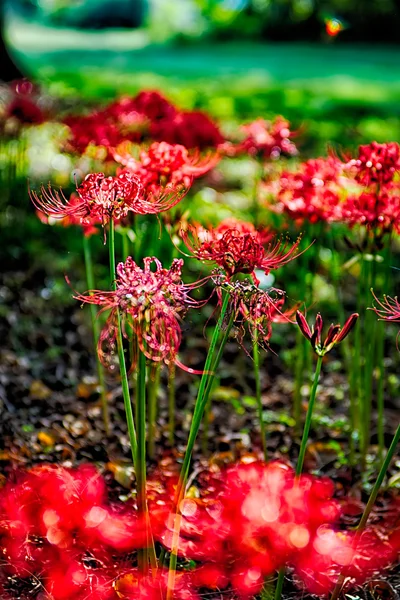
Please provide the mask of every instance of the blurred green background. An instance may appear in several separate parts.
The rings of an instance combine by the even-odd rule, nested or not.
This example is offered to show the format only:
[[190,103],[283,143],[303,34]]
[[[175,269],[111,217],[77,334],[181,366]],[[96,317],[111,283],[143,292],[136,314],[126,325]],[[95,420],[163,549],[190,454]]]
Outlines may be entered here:
[[[121,94],[133,94],[144,88],[158,88],[182,108],[203,108],[230,130],[240,121],[281,113],[305,133],[301,150],[305,156],[326,152],[328,144],[344,149],[351,148],[364,141],[400,140],[400,46],[396,45],[398,10],[395,0],[378,0],[365,3],[354,0],[322,2],[315,0],[133,0],[14,0],[6,5],[6,36],[13,56],[23,72],[37,80],[53,95],[65,100],[66,104],[103,103]],[[384,40],[390,44],[371,43]]]

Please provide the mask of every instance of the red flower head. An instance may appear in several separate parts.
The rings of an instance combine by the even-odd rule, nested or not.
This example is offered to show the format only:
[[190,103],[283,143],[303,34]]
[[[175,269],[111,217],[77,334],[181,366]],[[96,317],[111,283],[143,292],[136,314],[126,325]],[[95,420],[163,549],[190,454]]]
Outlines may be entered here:
[[102,173],[88,174],[77,190],[78,200],[67,201],[62,193],[54,192],[49,184],[47,191],[43,186],[40,198],[34,191],[30,194],[33,203],[38,210],[50,217],[63,219],[71,217],[77,222],[84,223],[86,219],[100,220],[104,227],[111,220],[115,221],[125,217],[131,212],[138,214],[157,214],[169,209],[180,201],[187,190],[183,190],[168,188],[164,190],[160,189],[157,194],[150,194],[144,195],[143,188],[139,179],[134,175],[125,172],[115,177],[107,177]]
[[[384,295],[383,300],[379,300],[372,290],[373,296],[377,304],[377,308],[375,305],[372,309],[378,315],[379,319],[384,321],[391,322],[400,322],[400,304],[397,297],[392,298],[392,297]],[[400,335],[399,331],[398,338]],[[399,350],[398,343],[397,345]]]
[[350,195],[340,207],[341,214],[344,221],[348,223],[350,227],[361,225],[366,227],[378,235],[382,235],[387,232],[395,231],[400,232],[400,196],[398,190],[394,190],[393,194],[389,187],[377,194],[364,192],[357,196]]
[[157,91],[147,90],[149,91],[141,91],[136,97],[132,99],[132,106],[137,112],[142,114],[152,121],[158,120],[160,119],[173,117],[177,113],[175,106],[171,103]]
[[[103,306],[103,310],[112,310],[99,339],[99,355],[104,364],[110,365],[110,353],[114,352],[116,343],[117,309],[121,312],[124,319],[124,327],[130,326],[142,352],[151,360],[157,362],[163,361],[167,364],[174,363],[182,366],[177,357],[181,339],[180,320],[190,306],[201,305],[189,296],[189,291],[199,286],[202,282],[187,285],[181,281],[182,259],[174,259],[170,269],[164,269],[157,257],[144,258],[144,270],[137,266],[130,256],[125,263],[119,263],[117,270],[116,290],[107,292],[96,291],[83,295],[77,295],[76,298],[84,302]],[[156,271],[151,270],[152,263],[156,265]],[[125,318],[130,315],[130,319]]]
[[383,186],[388,184],[393,181],[394,176],[400,167],[400,147],[398,143],[394,142],[379,144],[381,143],[373,142],[367,145],[363,145],[359,146],[358,157],[347,162],[346,166],[354,176],[355,180],[364,186],[369,186],[373,184]]
[[242,232],[235,227],[223,230],[222,234],[216,230],[205,231],[192,228],[182,232],[182,237],[186,245],[196,258],[201,261],[211,261],[222,267],[229,279],[238,273],[251,274],[256,282],[255,270],[259,269],[268,274],[271,270],[279,268],[294,259],[297,253],[300,242],[300,238],[292,245],[280,238],[276,238],[268,243],[265,248],[258,233]]
[[314,326],[311,330],[304,315],[300,311],[296,311],[296,319],[302,334],[310,341],[312,347],[319,356],[323,356],[333,348],[334,346],[343,341],[354,327],[357,321],[359,315],[356,313],[353,314],[347,319],[342,328],[339,324],[331,325],[323,343],[322,340],[322,335],[323,321],[321,316],[318,312]]
[[209,148],[215,148],[224,142],[224,138],[217,125],[212,122],[208,115],[199,111],[194,111],[190,112],[177,112],[173,117],[163,118],[152,122],[150,129],[150,137],[159,141],[164,141],[173,144],[180,144],[189,149],[197,149],[201,150]]
[[[114,585],[118,598],[122,598],[126,600],[162,600],[166,597],[168,586],[168,571],[163,569],[158,572],[156,578],[151,575],[144,575],[135,569],[131,569],[118,577]],[[192,585],[190,572],[176,572],[175,579],[173,596],[174,600],[200,600]]]
[[141,150],[139,160],[135,159],[129,152],[126,144],[121,144],[114,152],[115,160],[126,167],[129,171],[138,175],[146,191],[156,194],[161,185],[164,188],[189,188],[193,179],[201,176],[213,168],[219,159],[218,154],[208,155],[202,158],[198,154],[190,156],[186,147],[179,145],[172,145],[166,142],[154,142],[148,150]]
[[121,141],[121,133],[117,125],[105,111],[99,111],[86,115],[70,115],[64,118],[64,124],[68,126],[70,130],[70,135],[66,144],[66,150],[73,153],[82,154],[87,150],[89,146],[100,147],[104,147],[106,156],[108,156],[109,148],[114,147]]
[[341,163],[333,157],[313,159],[301,164],[296,172],[283,172],[277,184],[278,210],[287,214],[293,219],[300,222],[307,220],[312,223],[335,220],[337,216],[340,197],[340,185],[339,178],[341,170]]
[[290,156],[295,156],[298,152],[296,146],[290,139],[296,135],[289,130],[290,124],[283,117],[279,116],[272,122],[260,118],[247,125],[241,126],[246,135],[245,139],[236,148],[235,153],[241,153],[245,152],[255,156],[259,156],[265,159],[278,159],[281,155]]

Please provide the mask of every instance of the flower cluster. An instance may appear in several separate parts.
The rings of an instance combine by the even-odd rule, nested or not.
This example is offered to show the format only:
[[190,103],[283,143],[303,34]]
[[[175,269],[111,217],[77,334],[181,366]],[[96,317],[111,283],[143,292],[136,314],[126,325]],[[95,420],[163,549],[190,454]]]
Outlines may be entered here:
[[270,159],[277,160],[281,155],[288,156],[295,156],[298,152],[296,146],[291,140],[296,134],[290,130],[290,124],[283,117],[279,116],[272,122],[260,118],[247,125],[242,126],[242,130],[245,135],[245,139],[234,148],[234,153],[237,154],[247,153],[253,156],[258,156],[264,159]]
[[123,97],[103,108],[84,116],[78,115],[68,115],[63,122],[68,126],[70,133],[66,149],[80,154],[85,153],[89,147],[104,148],[106,159],[112,156],[110,150],[125,140],[138,143],[148,140],[163,141],[173,145],[177,144],[200,150],[207,148],[215,148],[224,142],[224,138],[219,129],[206,114],[198,111],[180,111],[157,91],[142,91],[135,97]]
[[273,187],[272,191],[276,191],[278,203],[276,209],[300,224],[305,221],[312,223],[331,221],[336,220],[339,215],[339,207],[341,188],[340,183],[341,163],[333,157],[325,159],[321,158],[309,160],[301,164],[295,172],[284,171],[277,182]]
[[363,186],[368,187],[374,184],[380,186],[384,186],[392,182],[396,173],[400,170],[400,148],[399,144],[395,142],[385,143],[372,142],[371,144],[359,146],[358,153],[358,157],[351,159],[347,162],[346,167],[353,175],[356,181]]
[[[117,339],[117,319],[119,310],[123,319],[123,328],[126,334],[131,333],[142,351],[148,359],[157,362],[163,361],[167,364],[175,363],[182,366],[177,357],[181,340],[181,330],[180,321],[190,307],[201,305],[189,296],[189,292],[203,283],[184,284],[181,279],[183,259],[174,259],[170,268],[165,269],[156,257],[148,257],[144,259],[144,269],[140,268],[129,256],[125,262],[117,265],[116,291],[91,291],[84,295],[76,295],[77,299],[83,302],[98,305],[111,312],[105,327],[101,333],[99,341],[99,356],[106,366],[112,365],[112,358],[115,351]],[[155,270],[150,269],[155,264]]]

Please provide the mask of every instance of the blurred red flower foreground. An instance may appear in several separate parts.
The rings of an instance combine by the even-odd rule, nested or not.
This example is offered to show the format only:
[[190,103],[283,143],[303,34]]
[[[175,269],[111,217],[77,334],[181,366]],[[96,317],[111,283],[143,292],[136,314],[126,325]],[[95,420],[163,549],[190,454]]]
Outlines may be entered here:
[[[400,547],[399,534],[366,528],[356,549],[352,547],[353,533],[333,527],[342,513],[339,503],[332,499],[333,485],[329,479],[306,475],[296,478],[292,468],[280,462],[265,464],[255,462],[233,466],[222,472],[207,475],[207,484],[199,498],[188,497],[182,501],[179,552],[187,567],[178,573],[174,596],[177,600],[196,599],[207,590],[227,590],[229,598],[250,598],[260,592],[265,577],[285,565],[296,571],[298,585],[315,594],[324,595],[333,589],[339,573],[346,566],[349,586],[358,584],[396,560]],[[72,469],[44,465],[16,475],[0,492],[0,598],[7,600],[11,582],[35,579],[37,596],[42,600],[100,600],[125,599],[162,600],[166,596],[167,574],[162,568],[147,575],[140,575],[136,568],[136,550],[146,545],[146,532],[133,501],[115,503],[108,500],[105,479],[93,466],[85,465]],[[168,524],[175,522],[170,513],[176,480],[149,481],[149,506],[154,538],[168,550],[174,536]],[[197,566],[187,569],[189,559]]]

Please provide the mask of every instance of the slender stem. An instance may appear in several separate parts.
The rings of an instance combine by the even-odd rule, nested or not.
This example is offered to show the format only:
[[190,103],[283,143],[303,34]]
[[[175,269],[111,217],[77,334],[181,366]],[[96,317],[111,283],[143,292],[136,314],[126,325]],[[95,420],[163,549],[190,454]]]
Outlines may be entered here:
[[[138,513],[140,517],[144,518],[146,533],[149,525],[148,520],[148,516],[146,492],[146,359],[144,354],[138,347],[137,370],[136,401],[135,410],[138,441],[136,467],[137,501]],[[147,574],[148,570],[148,547],[138,550],[138,566],[142,574]]]
[[[118,309],[116,313],[117,323],[117,345],[123,395],[127,424],[131,448],[133,463],[136,464],[137,448],[137,440],[131,401],[124,353],[122,332],[120,311]],[[110,219],[109,236],[109,251],[110,273],[112,288],[116,290],[115,246],[114,223]]]
[[[363,416],[364,430],[362,452],[362,464],[365,465],[367,452],[370,444],[371,428],[372,397],[373,381],[373,372],[375,352],[375,344],[369,343],[364,346],[365,352],[364,375],[364,407]],[[364,318],[365,340],[371,341],[376,339],[375,332],[375,327],[377,323],[376,319],[371,311],[365,311]],[[364,298],[368,298],[370,288],[374,279],[376,261],[368,262],[365,278],[364,287]]]
[[254,372],[255,377],[256,399],[259,419],[261,435],[262,446],[264,455],[264,459],[267,463],[268,457],[268,453],[267,449],[265,424],[263,418],[263,410],[261,394],[260,369],[260,356],[258,344],[258,339],[257,330],[255,329],[254,333],[253,346],[253,350]]
[[157,400],[160,378],[160,363],[153,363],[150,368],[150,374],[148,384],[148,451],[150,459],[154,459],[155,455],[155,437],[156,431],[157,409]]
[[[190,429],[187,446],[176,491],[174,501],[173,529],[174,533],[169,566],[168,579],[167,600],[172,600],[174,592],[180,525],[180,520],[181,516],[179,512],[180,503],[184,496],[194,446],[200,427],[203,415],[205,409],[215,376],[215,371],[211,370],[214,365],[218,366],[214,360],[215,349],[222,329],[229,302],[229,295],[226,291],[224,294],[220,315],[212,337],[199,387]],[[224,339],[227,340],[229,332],[225,332]],[[221,346],[218,355],[223,354]]]
[[122,234],[122,244],[123,260],[126,261],[126,260],[129,255],[129,240],[127,232],[127,230],[124,230]]
[[[364,511],[356,531],[353,541],[353,551],[356,552],[359,541],[367,523],[369,516],[374,505],[379,491],[400,439],[400,424],[399,424],[379,473]],[[336,600],[339,596],[346,577],[346,568],[340,575],[337,583],[332,593],[331,600]]]
[[203,454],[207,454],[208,442],[208,434],[210,422],[212,398],[212,389],[215,385],[215,376],[223,354],[233,323],[235,316],[234,310],[232,312],[229,321],[222,336],[218,351],[215,358],[212,363],[211,370],[214,375],[214,377],[209,379],[205,392],[208,398],[205,410],[205,417],[203,423],[204,428],[203,433],[202,446]]
[[314,379],[311,391],[302,438],[298,459],[296,467],[296,476],[298,476],[302,473],[308,438],[311,425],[313,409],[315,404],[316,394],[320,376],[323,358],[322,356],[318,356],[315,372]]
[[168,424],[169,438],[169,442],[172,447],[174,446],[175,438],[175,412],[176,408],[175,403],[175,365],[169,365],[168,382]]
[[[91,321],[95,354],[98,379],[100,388],[100,392],[102,412],[103,419],[106,435],[108,435],[110,430],[110,425],[108,407],[107,393],[105,381],[104,371],[99,358],[97,350],[97,345],[100,333],[99,323],[97,316],[96,306],[94,304],[90,304]],[[88,290],[94,290],[95,288],[93,269],[93,265],[90,244],[90,240],[87,236],[83,235],[83,245],[85,265],[86,275]]]
[[[363,410],[364,412],[363,387],[361,378],[362,372],[362,354],[361,350],[363,346],[364,323],[360,323],[355,331],[355,335],[354,358],[351,371],[350,384],[350,393],[353,400],[356,411],[355,418],[358,429],[358,435],[360,447],[364,448]],[[359,255],[360,265],[360,274],[358,288],[356,312],[364,318],[363,289],[363,284],[365,269],[365,262],[363,254]]]

